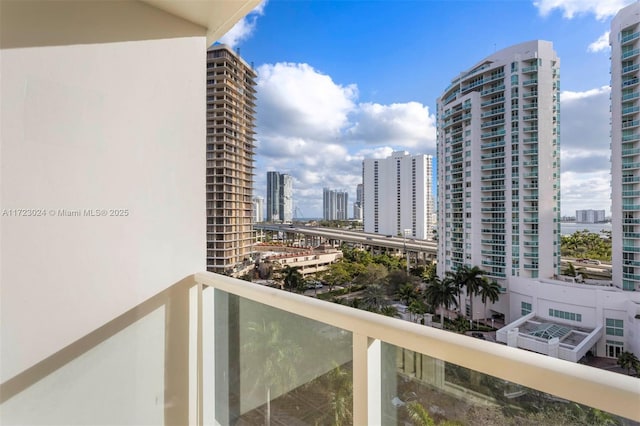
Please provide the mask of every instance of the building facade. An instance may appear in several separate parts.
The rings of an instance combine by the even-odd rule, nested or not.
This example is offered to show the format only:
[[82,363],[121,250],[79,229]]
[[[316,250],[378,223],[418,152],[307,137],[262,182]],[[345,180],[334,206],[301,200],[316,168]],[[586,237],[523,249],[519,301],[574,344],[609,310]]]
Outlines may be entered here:
[[587,210],[576,210],[576,223],[600,223],[605,222],[605,210],[595,210],[589,209]]
[[264,198],[262,197],[254,197],[253,200],[253,219],[254,223],[260,223],[264,221]]
[[363,184],[358,184],[356,190],[356,200],[353,207],[353,220],[363,221],[363,211],[362,207],[363,203]]
[[612,211],[612,269],[614,285],[625,290],[634,291],[640,290],[640,69],[640,4],[636,2],[620,11],[612,21],[610,34],[611,56],[611,117]]
[[280,215],[279,210],[280,206],[279,199],[280,190],[279,189],[279,173],[275,171],[267,171],[267,182],[266,205],[266,218],[267,222],[271,222],[279,220]]
[[396,236],[401,235],[421,239],[430,239],[432,235],[433,200],[432,187],[432,157],[428,155],[412,155],[404,151],[399,151],[384,159],[364,159],[363,164],[363,211],[364,231],[374,233]]
[[292,176],[275,171],[269,171],[267,174],[267,207],[266,220],[269,222],[291,222],[293,217],[293,180]]
[[292,176],[285,174],[280,174],[279,181],[279,212],[280,214],[279,219],[284,222],[291,222],[293,218],[293,180]]
[[550,41],[530,41],[501,50],[482,60],[455,78],[437,101],[439,213],[438,273],[442,278],[446,271],[453,271],[462,265],[478,266],[487,272],[488,277],[507,289],[509,277],[549,278],[558,273],[560,266],[560,217],[559,60]]
[[253,164],[255,141],[254,137],[255,117],[255,80],[257,75],[253,69],[229,47],[225,45],[213,45],[207,51],[207,101],[206,174],[207,248],[207,271],[229,274],[237,272],[239,266],[250,258],[254,240],[252,227],[253,207]]
[[327,189],[329,188],[323,188],[323,220],[348,220],[348,194],[346,191]]

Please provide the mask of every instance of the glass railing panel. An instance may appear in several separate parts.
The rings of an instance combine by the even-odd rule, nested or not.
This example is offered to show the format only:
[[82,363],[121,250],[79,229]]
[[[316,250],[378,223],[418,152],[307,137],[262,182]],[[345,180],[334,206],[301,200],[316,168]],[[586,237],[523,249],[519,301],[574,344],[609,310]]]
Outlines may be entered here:
[[[213,352],[217,379],[214,392],[204,395],[205,407],[209,398],[215,398],[215,419],[217,423],[244,425],[269,424],[352,424],[352,388],[352,333],[338,328],[215,289],[214,298],[214,326],[212,330],[216,342],[229,342]],[[221,387],[219,381],[221,377],[228,378]],[[205,301],[211,296],[206,294]]]
[[[631,424],[628,420],[594,408],[582,405],[542,392],[447,362],[400,347],[382,343],[382,425],[514,425],[518,424],[535,425],[622,425]],[[479,333],[487,340],[493,339],[490,333]]]

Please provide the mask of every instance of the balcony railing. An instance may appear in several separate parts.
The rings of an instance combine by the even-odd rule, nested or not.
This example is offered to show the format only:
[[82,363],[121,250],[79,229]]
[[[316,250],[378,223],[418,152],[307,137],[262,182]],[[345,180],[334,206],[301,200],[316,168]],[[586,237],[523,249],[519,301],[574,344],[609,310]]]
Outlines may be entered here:
[[404,424],[409,421],[408,409],[417,404],[432,415],[464,424],[474,424],[470,408],[478,407],[491,424],[507,424],[528,418],[539,423],[568,422],[562,415],[570,406],[572,415],[623,417],[640,421],[637,405],[640,392],[635,378],[449,332],[210,273],[197,273],[137,306],[31,368],[0,385],[2,417],[7,424],[325,424]]

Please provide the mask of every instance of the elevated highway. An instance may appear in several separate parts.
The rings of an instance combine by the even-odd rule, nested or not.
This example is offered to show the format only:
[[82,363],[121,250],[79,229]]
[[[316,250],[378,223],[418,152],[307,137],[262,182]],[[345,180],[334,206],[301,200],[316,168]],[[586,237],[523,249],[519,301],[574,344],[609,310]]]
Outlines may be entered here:
[[305,236],[307,241],[311,241],[312,245],[317,245],[323,242],[327,242],[331,244],[335,243],[339,244],[343,242],[378,249],[389,249],[401,252],[405,251],[418,254],[418,257],[432,260],[436,258],[437,252],[437,244],[435,241],[389,236],[372,233],[367,233],[360,231],[353,231],[334,228],[319,227],[284,224],[258,223],[254,225],[254,229],[269,232],[281,232],[283,236],[286,240],[296,240],[296,234]]

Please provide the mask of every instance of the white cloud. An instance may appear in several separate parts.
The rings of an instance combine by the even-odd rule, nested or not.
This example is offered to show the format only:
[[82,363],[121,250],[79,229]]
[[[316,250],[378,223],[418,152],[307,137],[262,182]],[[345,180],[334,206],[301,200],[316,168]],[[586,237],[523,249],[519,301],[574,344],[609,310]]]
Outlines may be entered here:
[[595,41],[588,46],[588,52],[594,52],[608,51],[610,48],[609,43],[609,39],[610,31],[607,31],[603,34]]
[[249,38],[255,30],[258,17],[264,15],[264,10],[268,0],[264,0],[248,14],[240,20],[224,35],[220,38],[219,42],[228,45],[233,48],[234,48],[243,41]]
[[277,63],[258,66],[257,97],[257,143],[255,191],[257,196],[265,192],[266,171],[275,170],[294,176],[294,205],[299,206],[306,216],[321,216],[322,187],[347,190],[354,199],[356,185],[361,182],[361,166],[363,158],[386,158],[395,150],[410,149],[412,154],[431,153],[435,150],[435,117],[429,114],[429,108],[417,102],[397,103],[389,105],[369,103],[358,103],[358,87],[354,84],[339,84],[330,77],[307,64],[291,63]]
[[436,130],[435,117],[429,114],[429,108],[417,102],[410,102],[401,104],[382,105],[374,103],[366,103],[360,104],[356,118],[357,122],[348,132],[349,137],[355,140],[371,144],[385,144],[422,150],[435,150],[436,138]]
[[556,9],[561,10],[565,19],[573,19],[576,15],[593,14],[597,19],[601,20],[614,15],[622,8],[635,0],[536,0],[532,3],[538,8],[540,15],[546,16]]
[[331,140],[339,137],[341,129],[345,127],[348,121],[348,115],[355,107],[354,101],[357,96],[357,89],[355,85],[342,86],[333,82],[330,76],[323,74],[307,64],[278,63],[274,65],[266,64],[258,67],[257,95],[259,112],[258,117],[258,127],[263,135],[290,136],[309,139],[324,140]]
[[605,86],[581,92],[565,91],[561,93],[561,174],[562,215],[573,216],[576,209],[604,209],[610,212],[610,126],[609,101],[610,87]]
[[610,117],[609,108],[610,102],[609,98],[610,90],[609,85],[580,92],[564,91],[560,93],[561,107],[561,147],[566,148],[572,148],[580,150],[609,150]]
[[561,193],[562,204],[561,207],[562,215],[569,216],[574,216],[576,210],[585,209],[605,209],[608,215],[611,210],[611,205],[610,194],[611,192],[609,171],[600,171],[588,173],[562,172],[561,177],[562,186]]

